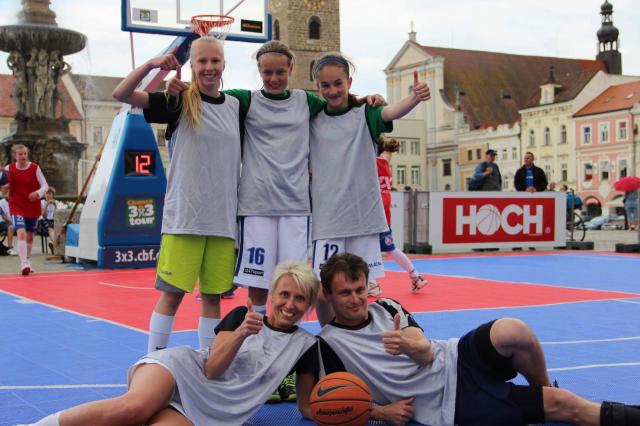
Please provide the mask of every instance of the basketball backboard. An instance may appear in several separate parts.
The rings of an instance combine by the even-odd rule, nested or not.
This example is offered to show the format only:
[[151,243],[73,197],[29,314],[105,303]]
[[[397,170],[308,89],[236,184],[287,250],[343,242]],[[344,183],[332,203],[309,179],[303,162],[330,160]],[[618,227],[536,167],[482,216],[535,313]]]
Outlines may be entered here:
[[124,31],[183,36],[192,34],[191,17],[195,15],[206,14],[228,15],[235,19],[225,40],[263,43],[271,39],[271,18],[268,12],[268,0],[122,0],[122,30]]

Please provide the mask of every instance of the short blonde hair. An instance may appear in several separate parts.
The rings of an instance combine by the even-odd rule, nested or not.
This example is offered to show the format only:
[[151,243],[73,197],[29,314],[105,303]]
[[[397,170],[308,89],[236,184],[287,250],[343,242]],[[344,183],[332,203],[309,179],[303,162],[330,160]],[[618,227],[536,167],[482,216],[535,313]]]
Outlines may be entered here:
[[280,279],[286,275],[291,276],[298,285],[309,301],[310,303],[309,308],[315,306],[318,294],[320,283],[312,268],[305,262],[296,261],[284,261],[277,265],[272,276],[270,287],[270,293],[273,294],[277,291],[277,287]]

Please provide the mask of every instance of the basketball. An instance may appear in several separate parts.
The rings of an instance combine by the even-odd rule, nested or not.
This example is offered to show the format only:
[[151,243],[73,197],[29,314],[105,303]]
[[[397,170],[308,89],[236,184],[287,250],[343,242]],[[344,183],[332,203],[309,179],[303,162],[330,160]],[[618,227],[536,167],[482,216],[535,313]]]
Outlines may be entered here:
[[320,426],[341,425],[361,426],[366,424],[369,419],[372,409],[372,398],[367,384],[360,378],[352,374],[344,372],[338,372],[327,375],[318,382],[313,389],[310,398],[311,415],[314,421]]
[[481,206],[477,213],[476,218],[477,224],[477,228],[482,234],[487,235],[493,235],[498,229],[500,227],[501,221],[500,213],[496,207],[490,204],[486,204]]

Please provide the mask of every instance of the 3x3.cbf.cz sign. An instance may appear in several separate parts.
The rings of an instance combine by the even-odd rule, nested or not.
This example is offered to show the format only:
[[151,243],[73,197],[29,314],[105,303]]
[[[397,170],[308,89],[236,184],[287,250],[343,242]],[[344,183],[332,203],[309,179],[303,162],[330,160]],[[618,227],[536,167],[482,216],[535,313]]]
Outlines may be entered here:
[[566,242],[566,199],[564,193],[546,192],[532,194],[524,192],[509,193],[493,192],[467,192],[463,193],[429,193],[429,243],[436,249],[466,248],[551,247],[564,246]]

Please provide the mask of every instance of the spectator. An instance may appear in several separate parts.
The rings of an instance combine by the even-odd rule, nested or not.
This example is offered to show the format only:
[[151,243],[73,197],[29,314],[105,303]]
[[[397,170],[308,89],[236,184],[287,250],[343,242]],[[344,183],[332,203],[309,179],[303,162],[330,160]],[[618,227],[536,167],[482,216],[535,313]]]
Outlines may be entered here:
[[624,209],[626,213],[628,224],[628,228],[632,231],[637,229],[638,223],[637,209],[638,197],[638,191],[631,191],[625,193],[624,202]]
[[9,210],[9,206],[8,202],[6,198],[0,198],[0,232],[6,233],[7,243],[7,254],[15,256],[17,253],[13,248],[13,243],[14,229],[10,215]]
[[41,225],[42,235],[48,235],[49,239],[48,247],[52,254],[54,254],[54,244],[55,240],[54,225],[54,218],[57,205],[57,202],[54,198],[55,194],[55,190],[53,187],[49,187],[45,195],[46,199],[42,200],[42,210]]
[[547,179],[544,171],[540,168],[534,165],[534,156],[532,152],[527,152],[524,157],[524,165],[516,171],[514,182],[516,191],[526,191],[530,193],[544,191],[547,187]]
[[485,161],[477,165],[470,180],[468,189],[471,191],[501,191],[502,187],[502,180],[499,168],[495,162],[497,152],[492,149],[488,149],[485,153]]
[[547,191],[556,191],[556,183],[554,182],[549,182],[548,186]]

